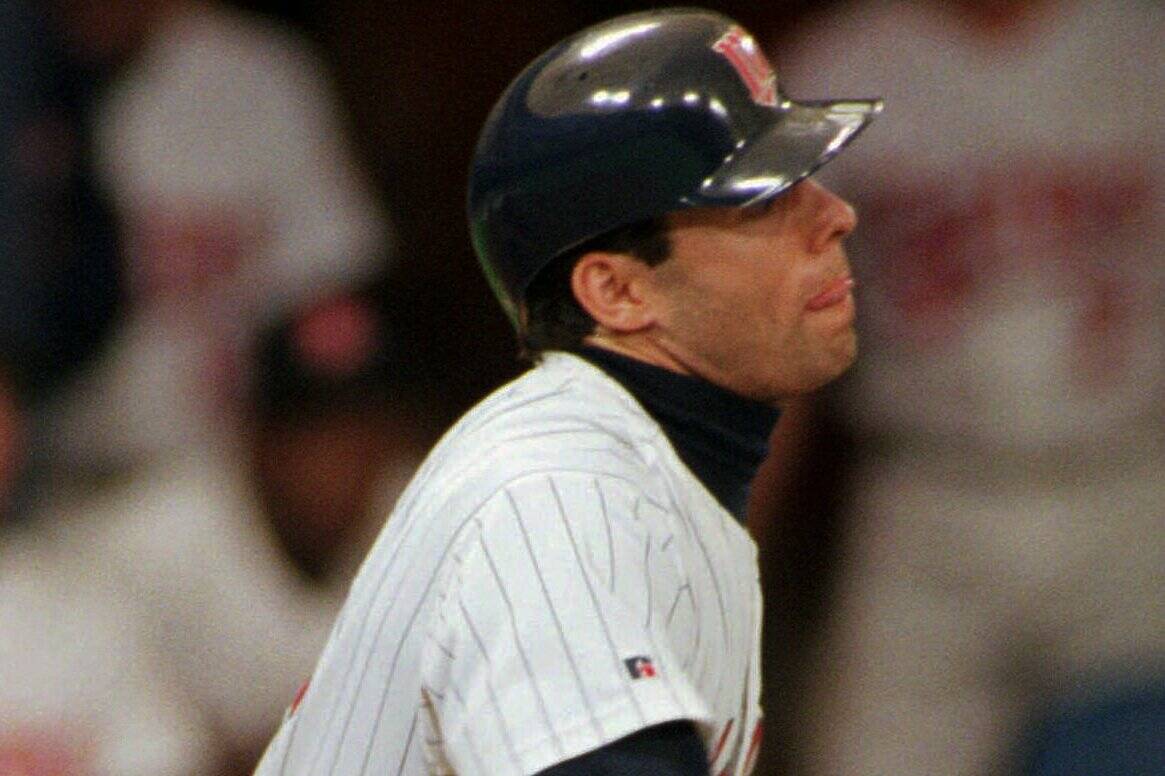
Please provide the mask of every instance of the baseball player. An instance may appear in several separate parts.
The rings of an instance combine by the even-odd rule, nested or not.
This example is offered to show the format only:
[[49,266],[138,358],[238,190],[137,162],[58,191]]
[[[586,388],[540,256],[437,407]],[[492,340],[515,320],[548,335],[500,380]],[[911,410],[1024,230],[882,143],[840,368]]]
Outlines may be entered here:
[[402,496],[356,579],[316,670],[258,767],[259,774],[595,774],[748,774],[761,738],[759,644],[761,603],[755,546],[741,522],[750,479],[762,459],[783,398],[814,390],[844,372],[855,356],[853,285],[841,243],[856,225],[852,208],[808,176],[857,135],[882,108],[878,99],[798,104],[787,99],[750,33],[719,14],[684,8],[626,15],[582,31],[541,55],[503,92],[480,136],[469,178],[469,216],[477,254],[535,366],[473,408],[437,445]]

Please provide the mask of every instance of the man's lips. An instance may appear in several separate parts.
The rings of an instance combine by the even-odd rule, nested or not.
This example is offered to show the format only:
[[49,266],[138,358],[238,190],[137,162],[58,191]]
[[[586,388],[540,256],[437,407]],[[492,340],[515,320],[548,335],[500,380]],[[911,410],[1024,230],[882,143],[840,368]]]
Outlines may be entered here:
[[810,311],[818,311],[846,301],[849,297],[855,285],[854,279],[847,275],[838,278],[829,283],[823,291],[809,300],[805,308]]

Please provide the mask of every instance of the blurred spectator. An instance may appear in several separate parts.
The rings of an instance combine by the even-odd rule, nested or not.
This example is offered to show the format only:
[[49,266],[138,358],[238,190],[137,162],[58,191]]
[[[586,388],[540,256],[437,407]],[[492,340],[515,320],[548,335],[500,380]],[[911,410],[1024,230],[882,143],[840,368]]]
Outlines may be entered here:
[[118,256],[114,224],[106,202],[97,186],[84,121],[102,72],[67,57],[47,31],[40,4],[9,0],[0,4],[0,290],[0,369],[4,374],[4,420],[0,424],[4,464],[0,466],[0,510],[19,518],[30,489],[25,464],[40,408],[60,392],[97,351],[111,325],[119,303]]
[[345,127],[321,65],[305,42],[288,29],[236,10],[198,0],[52,0],[48,5],[74,59],[110,67],[114,75],[89,116],[98,171],[112,198],[125,248],[122,269],[128,302],[102,358],[52,410],[53,423],[44,440],[44,454],[69,471],[103,471],[143,461],[209,435],[246,380],[244,346],[256,330],[310,294],[372,276],[386,261],[388,230],[384,214],[348,147]]
[[833,7],[778,46],[784,83],[792,95],[817,92],[885,95],[886,115],[852,151],[864,158],[824,176],[858,206],[861,223],[849,245],[858,281],[862,355],[827,407],[857,443],[854,477],[831,488],[846,495],[836,584],[817,664],[806,680],[810,700],[793,729],[804,732],[800,772],[816,774],[978,774],[1015,771],[1012,759],[1029,719],[1051,703],[1103,694],[1131,697],[1165,678],[1165,599],[1160,586],[1165,537],[1165,319],[1165,116],[1155,98],[1165,84],[1165,29],[1161,4],[1120,0],[945,2],[870,0]]
[[103,583],[102,575],[84,546],[60,541],[38,529],[8,526],[0,542],[0,773],[7,775],[62,776],[80,774],[199,776],[218,767],[209,730],[176,684],[167,680],[156,655],[137,629],[139,621],[120,596]]
[[11,524],[0,510],[0,774],[7,776],[155,776],[200,776],[219,773],[223,763],[200,709],[190,704],[142,630],[140,613],[110,581],[103,555],[53,524],[39,522]]
[[409,351],[397,337],[389,308],[396,304],[387,282],[379,282],[357,292],[323,296],[267,332],[257,356],[255,390],[250,407],[254,475],[274,534],[303,576],[318,583],[344,586],[368,550],[369,529],[375,532],[450,416],[449,398],[436,392],[432,366]]
[[399,492],[440,430],[436,395],[419,383],[420,367],[405,358],[386,323],[387,296],[381,284],[357,291],[322,295],[265,333],[247,402],[231,423],[222,424],[214,441],[206,438],[163,456],[56,515],[49,523],[65,525],[102,555],[112,581],[124,590],[147,624],[148,638],[163,655],[168,675],[176,677],[188,704],[207,719],[235,770],[249,773],[299,685],[310,673],[351,578]]

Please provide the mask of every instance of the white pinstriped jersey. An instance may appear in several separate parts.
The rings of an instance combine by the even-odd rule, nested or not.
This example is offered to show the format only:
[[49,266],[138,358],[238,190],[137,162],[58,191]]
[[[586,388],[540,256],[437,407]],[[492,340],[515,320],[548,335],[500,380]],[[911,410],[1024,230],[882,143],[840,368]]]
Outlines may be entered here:
[[260,776],[460,773],[493,775],[534,773],[657,723],[678,719],[695,720],[711,759],[710,773],[743,775],[751,770],[760,736],[759,677],[760,597],[755,545],[747,533],[680,461],[660,428],[618,383],[578,356],[551,352],[540,365],[485,400],[463,418],[437,446],[403,495],[357,578],[305,694],[286,719],[259,767]]

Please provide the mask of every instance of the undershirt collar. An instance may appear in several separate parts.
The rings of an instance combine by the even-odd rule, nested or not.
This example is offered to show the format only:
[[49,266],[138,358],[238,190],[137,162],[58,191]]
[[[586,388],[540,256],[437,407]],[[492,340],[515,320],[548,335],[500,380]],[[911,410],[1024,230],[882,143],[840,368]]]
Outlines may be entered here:
[[750,485],[769,449],[769,438],[779,417],[779,410],[763,403],[747,399],[702,379],[655,366],[602,348],[581,345],[575,353],[598,367],[628,390],[661,427],[681,459],[727,511],[744,523]]

